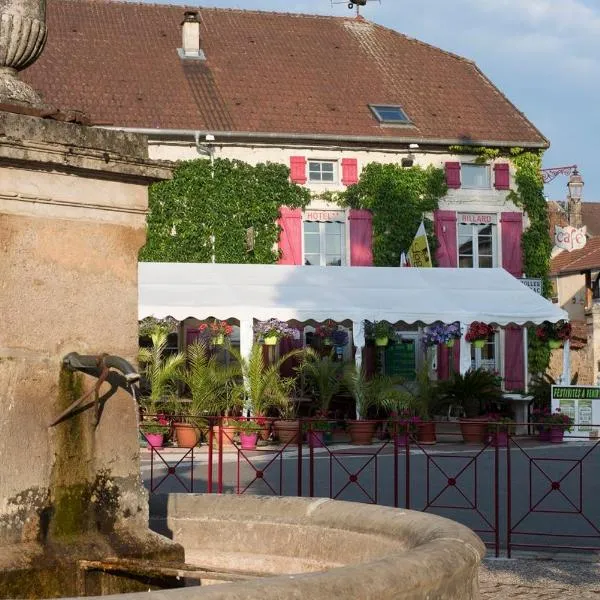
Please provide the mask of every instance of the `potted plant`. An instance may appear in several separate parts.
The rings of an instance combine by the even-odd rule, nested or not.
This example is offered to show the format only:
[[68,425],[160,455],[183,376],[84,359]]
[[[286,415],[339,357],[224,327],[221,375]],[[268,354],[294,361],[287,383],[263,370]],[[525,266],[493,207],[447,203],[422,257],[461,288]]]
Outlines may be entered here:
[[375,341],[375,345],[380,347],[387,346],[389,339],[394,337],[395,333],[394,329],[388,322],[384,321],[375,321],[373,324],[373,336]]
[[233,331],[233,327],[224,320],[219,320],[214,319],[201,323],[198,329],[202,337],[207,338],[210,342],[212,344],[216,346],[220,346],[224,345],[226,340],[230,337]]
[[261,342],[267,346],[275,346],[279,340],[285,337],[291,337],[298,340],[299,334],[299,330],[289,327],[286,322],[275,319],[270,319],[265,321],[259,321],[255,324],[254,329],[257,341]]
[[405,387],[411,396],[410,406],[420,418],[417,424],[417,440],[419,444],[431,445],[436,443],[436,424],[433,418],[434,411],[439,403],[439,392],[436,383],[430,379],[427,367],[423,367],[417,371],[416,386]]
[[410,409],[406,408],[398,412],[394,411],[390,414],[387,427],[396,446],[403,447],[409,443],[417,435],[418,427],[422,419]]
[[201,342],[197,342],[187,347],[188,364],[186,369],[183,373],[182,378],[190,392],[191,400],[187,406],[187,413],[184,418],[173,424],[179,447],[193,447],[199,442],[201,429],[206,426],[208,418],[222,415],[236,408],[237,412],[241,412],[243,405],[243,399],[236,395],[236,385],[241,377],[241,371],[237,362],[227,366],[220,363],[215,355],[211,355],[206,345]]
[[556,323],[544,322],[536,328],[536,337],[542,341],[548,343],[548,346],[552,349],[556,349],[561,348],[565,341],[570,339],[571,335],[571,325],[568,321],[561,320]]
[[436,323],[426,328],[422,340],[425,346],[444,345],[450,348],[454,346],[455,340],[461,337],[462,333],[459,322],[448,324]]
[[334,321],[329,319],[321,324],[317,325],[314,333],[315,337],[319,338],[324,346],[330,346],[334,344],[332,337],[338,326]]
[[497,413],[489,413],[487,416],[488,428],[491,438],[492,445],[499,447],[508,447],[509,434],[514,434],[515,428],[515,421],[508,416]]
[[466,341],[472,344],[476,348],[483,348],[488,339],[495,331],[494,327],[483,322],[474,321],[470,324],[465,337]]
[[550,432],[550,443],[562,443],[564,438],[564,431],[572,431],[572,427],[574,423],[574,420],[566,414],[562,412],[560,408],[558,408],[550,415],[549,422],[551,427]]
[[156,436],[152,438],[154,447],[162,447],[164,436],[169,430],[165,423],[159,423],[156,418],[161,406],[166,403],[176,394],[176,385],[181,376],[182,370],[185,363],[185,357],[183,353],[165,356],[169,328],[158,323],[150,331],[151,346],[139,348],[138,361],[140,365],[143,378],[143,386],[147,391],[139,397],[139,403],[142,414],[141,428],[147,440],[149,435]]
[[161,449],[164,444],[164,438],[170,429],[168,420],[162,416],[158,416],[155,418],[147,420],[143,420],[140,427],[143,435],[148,445],[152,448]]
[[254,420],[250,419],[239,419],[234,422],[234,425],[239,434],[240,442],[240,446],[242,450],[255,450],[257,446],[258,436],[262,426]]
[[307,440],[310,447],[321,447],[325,446],[325,436],[331,429],[331,421],[329,417],[329,413],[326,411],[318,410],[316,413],[314,418],[304,422],[304,428],[307,434]]
[[370,379],[367,377],[364,364],[359,370],[354,363],[346,367],[341,383],[354,399],[356,407],[357,419],[349,421],[349,432],[352,443],[358,445],[370,445],[378,422],[367,418],[370,409],[381,408],[387,408],[395,401],[398,391],[395,385],[395,381],[388,377],[377,375]]
[[454,373],[450,379],[438,383],[439,390],[444,403],[451,411],[451,407],[459,407],[464,416],[459,420],[463,439],[466,443],[483,443],[487,436],[487,421],[483,415],[490,412],[496,412],[497,406],[502,400],[501,389],[494,374],[484,369],[469,369],[465,374]]
[[291,400],[288,404],[279,406],[280,418],[272,421],[274,436],[286,447],[292,444],[297,444],[302,438],[302,431],[300,422],[297,418],[296,411],[296,406]]

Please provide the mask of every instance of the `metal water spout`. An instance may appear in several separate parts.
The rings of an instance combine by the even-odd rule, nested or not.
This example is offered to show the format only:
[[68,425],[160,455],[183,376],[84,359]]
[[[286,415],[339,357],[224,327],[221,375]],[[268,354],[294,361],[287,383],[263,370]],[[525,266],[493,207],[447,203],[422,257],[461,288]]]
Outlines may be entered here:
[[72,371],[80,371],[98,378],[94,387],[76,400],[59,415],[55,418],[49,426],[53,426],[70,416],[81,404],[86,399],[94,395],[95,423],[97,425],[100,415],[99,391],[103,382],[107,381],[112,368],[121,373],[134,400],[137,400],[137,383],[140,379],[140,375],[128,361],[121,357],[107,354],[93,355],[83,355],[73,352],[66,355],[63,359],[63,366]]

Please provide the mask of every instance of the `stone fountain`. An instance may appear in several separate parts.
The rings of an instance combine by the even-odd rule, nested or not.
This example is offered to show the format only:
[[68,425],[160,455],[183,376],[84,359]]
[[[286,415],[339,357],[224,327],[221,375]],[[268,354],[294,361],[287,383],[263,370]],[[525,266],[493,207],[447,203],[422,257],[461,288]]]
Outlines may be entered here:
[[18,72],[38,58],[46,38],[43,0],[0,0],[0,149],[0,498],[0,598],[35,598],[98,595],[196,584],[223,583],[216,586],[146,593],[142,597],[221,598],[384,598],[470,600],[478,597],[477,568],[484,551],[479,538],[462,526],[430,515],[320,500],[189,495],[155,498],[152,525],[163,536],[149,529],[148,498],[140,479],[137,409],[131,395],[137,376],[131,364],[137,353],[137,254],[144,242],[148,184],[170,177],[170,169],[148,160],[146,138],[64,122],[68,113],[51,107],[18,78]]

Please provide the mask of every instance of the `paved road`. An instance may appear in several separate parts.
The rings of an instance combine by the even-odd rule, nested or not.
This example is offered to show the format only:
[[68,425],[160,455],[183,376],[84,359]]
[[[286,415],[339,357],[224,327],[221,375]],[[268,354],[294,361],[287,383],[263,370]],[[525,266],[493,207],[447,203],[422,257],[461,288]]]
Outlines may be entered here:
[[[309,496],[311,488],[315,497],[332,497],[342,500],[369,502],[393,506],[397,498],[398,506],[429,511],[461,522],[477,531],[488,544],[494,544],[496,528],[501,546],[506,546],[508,510],[513,528],[511,544],[533,544],[539,547],[577,546],[600,549],[600,443],[574,442],[558,445],[542,445],[524,439],[512,444],[509,456],[506,449],[471,447],[460,444],[445,444],[411,449],[409,460],[403,450],[395,454],[391,443],[361,448],[338,443],[313,451],[312,466],[308,448],[303,446],[301,495]],[[282,452],[278,447],[264,447],[251,452],[227,452],[223,454],[223,492],[238,493],[298,495],[298,453],[295,447]],[[192,491],[207,492],[208,459],[206,447],[187,454],[179,448],[158,453],[142,452],[142,474],[147,487],[152,483],[156,493]],[[213,485],[216,492],[218,454],[214,452]],[[506,490],[510,469],[511,493]],[[168,474],[168,466],[175,467],[174,473]]]

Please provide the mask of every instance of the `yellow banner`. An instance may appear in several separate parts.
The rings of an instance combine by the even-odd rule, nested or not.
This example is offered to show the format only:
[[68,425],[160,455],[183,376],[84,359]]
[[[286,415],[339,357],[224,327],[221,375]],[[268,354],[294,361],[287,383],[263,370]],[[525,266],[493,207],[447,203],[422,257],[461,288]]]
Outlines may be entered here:
[[432,262],[424,223],[421,222],[414,239],[409,249],[408,254],[409,263],[411,267],[428,268],[432,268]]

